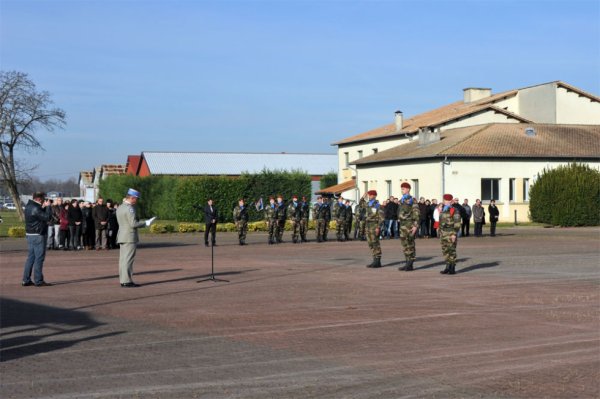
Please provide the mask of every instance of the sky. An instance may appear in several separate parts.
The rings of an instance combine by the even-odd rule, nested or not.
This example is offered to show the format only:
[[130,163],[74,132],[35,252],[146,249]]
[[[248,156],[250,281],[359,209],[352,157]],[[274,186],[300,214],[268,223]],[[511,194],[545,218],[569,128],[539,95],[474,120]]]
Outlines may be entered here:
[[336,153],[333,142],[393,122],[394,111],[401,110],[406,118],[462,99],[462,90],[467,87],[489,87],[493,93],[559,80],[600,96],[600,0],[492,1],[255,1],[186,1],[0,0],[0,70],[26,72],[40,90],[50,91],[55,104],[67,112],[67,127],[54,133],[38,132],[45,151],[17,154],[24,166],[38,166],[32,174],[43,180],[77,178],[80,172],[104,164],[125,163],[128,155],[138,155],[143,151],[269,152]]

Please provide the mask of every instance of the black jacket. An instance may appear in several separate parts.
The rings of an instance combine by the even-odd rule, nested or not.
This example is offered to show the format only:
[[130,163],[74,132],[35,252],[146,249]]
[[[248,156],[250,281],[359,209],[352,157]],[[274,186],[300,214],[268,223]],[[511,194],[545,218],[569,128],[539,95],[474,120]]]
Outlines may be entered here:
[[32,200],[29,200],[26,206],[25,211],[25,225],[27,234],[35,234],[46,235],[48,230],[48,222],[52,216],[52,211],[50,206],[46,207],[45,209],[38,203]]
[[96,205],[93,209],[92,213],[95,223],[95,224],[96,229],[104,229],[108,226],[106,224],[102,225],[101,222],[108,222],[109,211],[106,205],[102,204],[103,205]]
[[215,224],[217,223],[218,215],[217,209],[213,204],[211,212],[211,207],[207,204],[204,208],[204,214],[205,224],[211,224],[213,219],[215,220]]
[[73,206],[70,206],[68,210],[68,216],[67,214],[69,225],[75,226],[76,222],[80,222],[80,224],[83,220],[83,216],[81,208]]
[[498,221],[499,215],[499,209],[496,207],[492,207],[490,204],[488,207],[488,211],[490,219],[491,222],[495,222]]

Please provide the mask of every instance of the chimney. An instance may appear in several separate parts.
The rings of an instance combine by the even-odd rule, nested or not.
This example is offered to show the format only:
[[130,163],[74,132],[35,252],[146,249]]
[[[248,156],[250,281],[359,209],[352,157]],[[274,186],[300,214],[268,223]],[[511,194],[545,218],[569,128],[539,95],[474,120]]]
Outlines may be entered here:
[[464,96],[464,103],[469,103],[474,102],[487,97],[491,96],[491,88],[463,88]]
[[395,122],[396,132],[400,132],[402,130],[403,126],[403,115],[402,111],[398,110],[396,111],[395,112]]

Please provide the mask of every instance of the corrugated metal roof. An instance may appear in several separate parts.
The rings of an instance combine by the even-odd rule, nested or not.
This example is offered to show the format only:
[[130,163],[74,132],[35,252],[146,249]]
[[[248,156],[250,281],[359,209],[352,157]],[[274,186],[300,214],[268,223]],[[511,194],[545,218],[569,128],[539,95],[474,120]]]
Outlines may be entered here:
[[205,152],[143,152],[142,154],[152,175],[239,175],[244,172],[253,173],[259,173],[264,170],[283,170],[287,171],[298,170],[303,171],[310,175],[323,175],[330,172],[337,172],[338,163],[337,154],[311,154],[289,153],[227,153]]

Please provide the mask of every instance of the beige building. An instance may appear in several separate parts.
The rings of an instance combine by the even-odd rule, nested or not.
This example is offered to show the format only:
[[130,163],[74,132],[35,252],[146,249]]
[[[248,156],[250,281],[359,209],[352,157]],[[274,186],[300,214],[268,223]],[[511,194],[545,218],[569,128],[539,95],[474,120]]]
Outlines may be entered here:
[[393,123],[338,141],[338,183],[343,184],[355,180],[354,189],[346,190],[343,194],[346,198],[356,199],[369,189],[378,189],[380,196],[399,195],[401,182],[408,181],[413,185],[413,195],[440,199],[444,192],[450,192],[461,199],[468,198],[472,203],[477,197],[485,201],[496,199],[501,211],[501,218],[507,221],[516,218],[520,221],[528,220],[528,191],[539,173],[548,168],[575,161],[585,162],[600,170],[600,98],[562,82],[553,82],[492,95],[490,89],[464,89],[463,100],[405,120],[399,111]]

